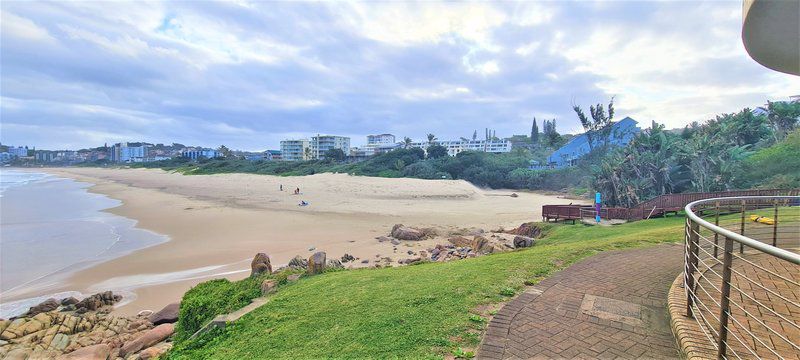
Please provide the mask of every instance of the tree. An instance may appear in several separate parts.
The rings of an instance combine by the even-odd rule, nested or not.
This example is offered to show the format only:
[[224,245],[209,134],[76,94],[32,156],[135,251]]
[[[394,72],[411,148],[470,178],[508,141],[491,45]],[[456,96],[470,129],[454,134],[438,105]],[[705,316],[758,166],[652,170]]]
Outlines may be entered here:
[[397,159],[394,165],[395,169],[399,171],[403,170],[405,168],[406,164],[402,159]]
[[305,149],[304,147],[304,156],[303,160],[307,160],[311,159],[312,155],[312,151],[310,147],[306,147]]
[[536,144],[538,144],[539,138],[539,132],[536,118],[534,117],[531,130],[531,143]]
[[611,125],[614,115],[614,99],[613,95],[608,104],[608,111],[607,114],[602,104],[590,105],[590,118],[586,116],[583,110],[580,106],[573,104],[573,109],[576,113],[585,131],[591,153],[597,140],[602,140],[604,146],[608,144],[611,129]]
[[556,119],[549,120],[551,121],[545,120],[543,122],[543,134],[546,141],[549,146],[554,147],[560,147],[562,139],[561,135],[556,131]]
[[448,150],[444,146],[438,145],[430,145],[427,149],[427,156],[429,159],[433,159],[440,158],[448,156]]
[[429,133],[428,135],[427,133],[427,137],[429,145],[431,145],[433,144],[435,140],[437,140],[436,136],[433,134]]
[[326,161],[335,162],[342,162],[346,159],[346,155],[342,149],[329,149],[324,153],[324,157]]
[[217,150],[221,153],[222,157],[226,158],[230,156],[231,154],[231,150],[224,145],[221,145]]
[[411,147],[412,142],[411,138],[407,137],[405,137],[403,141],[404,147],[405,149],[409,149],[407,148]]
[[800,101],[782,102],[774,102],[768,101],[767,108],[768,116],[767,114],[768,121],[774,132],[775,141],[779,141],[785,138],[787,134],[794,130],[800,120]]
[[475,130],[472,136],[472,140],[475,141],[477,138],[477,130]]

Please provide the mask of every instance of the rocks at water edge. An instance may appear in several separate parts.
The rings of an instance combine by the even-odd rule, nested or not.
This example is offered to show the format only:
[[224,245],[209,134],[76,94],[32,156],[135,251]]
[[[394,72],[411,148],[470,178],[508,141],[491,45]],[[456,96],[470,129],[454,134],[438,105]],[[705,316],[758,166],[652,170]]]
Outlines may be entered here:
[[154,313],[148,317],[148,320],[155,325],[159,325],[167,323],[173,323],[177,322],[179,314],[180,303],[172,303],[166,306],[158,312]]
[[58,308],[60,304],[55,298],[50,298],[46,300],[35,306],[31,307],[25,316],[32,317],[40,313],[52,311]]
[[102,293],[97,293],[86,298],[74,305],[77,313],[84,313],[88,311],[95,311],[99,309],[104,306],[112,305],[121,300],[123,298],[119,295],[114,295],[111,291],[107,291]]
[[326,264],[326,252],[316,252],[308,259],[307,266],[307,271],[309,275],[318,274],[324,272]]
[[272,273],[272,269],[271,265],[270,260],[267,254],[263,253],[257,253],[254,257],[251,263],[251,278],[265,273],[270,274]]
[[425,237],[425,233],[422,230],[406,226],[402,224],[397,224],[393,226],[390,235],[396,239],[403,240],[409,240],[416,241],[421,240]]
[[516,235],[513,241],[514,247],[515,248],[521,248],[530,247],[534,245],[536,240],[530,237],[520,235]]
[[119,356],[125,358],[127,355],[132,354],[152,346],[164,340],[173,334],[174,330],[174,324],[169,323],[165,324],[162,324],[144,333],[144,334],[137,338],[124,344],[120,349]]

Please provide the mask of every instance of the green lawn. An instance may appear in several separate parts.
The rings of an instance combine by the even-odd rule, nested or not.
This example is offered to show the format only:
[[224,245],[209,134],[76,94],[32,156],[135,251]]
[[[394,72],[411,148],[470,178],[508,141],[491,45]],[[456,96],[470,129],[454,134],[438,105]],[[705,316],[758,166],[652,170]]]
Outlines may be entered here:
[[502,302],[523,288],[525,283],[534,283],[551,273],[580,259],[600,251],[682,240],[683,217],[669,217],[610,227],[593,227],[581,225],[554,225],[546,237],[530,249],[446,263],[432,263],[394,268],[342,271],[304,278],[297,282],[281,286],[269,302],[226,329],[195,340],[179,342],[167,357],[173,359],[332,358],[437,358],[477,346],[486,321],[474,312],[479,305]]

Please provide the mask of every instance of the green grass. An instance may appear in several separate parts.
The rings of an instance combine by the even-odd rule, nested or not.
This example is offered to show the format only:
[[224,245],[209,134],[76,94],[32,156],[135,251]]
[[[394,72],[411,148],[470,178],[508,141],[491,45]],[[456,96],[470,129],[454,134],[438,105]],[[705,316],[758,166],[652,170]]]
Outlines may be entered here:
[[319,358],[441,358],[449,354],[470,358],[485,325],[474,312],[476,306],[506,301],[526,284],[533,284],[557,270],[599,251],[682,240],[683,217],[672,217],[638,222],[612,227],[591,227],[580,225],[558,225],[550,229],[548,236],[531,249],[444,263],[432,263],[395,268],[351,270],[327,273],[282,286],[269,302],[227,328],[190,341],[178,341],[167,357],[172,359]]

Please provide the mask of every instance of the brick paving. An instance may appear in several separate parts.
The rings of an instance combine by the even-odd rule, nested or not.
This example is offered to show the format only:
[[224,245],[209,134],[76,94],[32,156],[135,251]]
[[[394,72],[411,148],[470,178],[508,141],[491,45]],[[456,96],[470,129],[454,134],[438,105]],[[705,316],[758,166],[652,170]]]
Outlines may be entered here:
[[505,305],[491,320],[478,353],[478,359],[583,358],[680,358],[679,351],[671,331],[667,310],[667,297],[670,286],[682,269],[683,263],[682,245],[666,244],[647,248],[604,252],[581,261],[541,282]]

